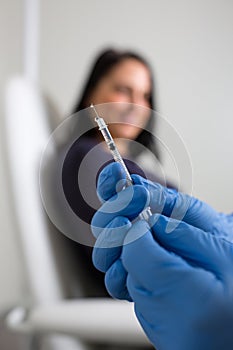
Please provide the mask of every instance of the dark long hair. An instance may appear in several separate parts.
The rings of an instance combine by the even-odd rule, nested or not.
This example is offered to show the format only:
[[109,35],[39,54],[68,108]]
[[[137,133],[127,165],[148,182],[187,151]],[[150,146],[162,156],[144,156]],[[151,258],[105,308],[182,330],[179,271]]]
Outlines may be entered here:
[[[153,76],[152,71],[147,61],[138,54],[131,51],[121,51],[113,49],[108,49],[104,51],[97,57],[95,62],[84,87],[80,97],[72,110],[72,114],[76,113],[81,110],[89,107],[89,98],[99,82],[103,77],[107,75],[112,68],[126,59],[134,59],[142,63],[149,71],[151,79],[151,93],[149,99],[150,108],[155,111],[155,101],[154,80]],[[135,141],[140,144],[141,144],[153,152],[158,159],[160,159],[155,137],[153,135],[153,131],[155,122],[155,118],[152,116],[153,112],[152,112],[148,122],[144,130],[140,133]],[[96,131],[93,127],[92,121],[88,118],[83,118],[79,122],[83,124],[84,129],[92,129],[88,136],[97,136]],[[135,155],[140,153],[141,147],[139,147],[136,151],[135,146],[135,142],[133,152],[131,149],[131,154]],[[80,126],[82,130],[82,126],[80,125]]]

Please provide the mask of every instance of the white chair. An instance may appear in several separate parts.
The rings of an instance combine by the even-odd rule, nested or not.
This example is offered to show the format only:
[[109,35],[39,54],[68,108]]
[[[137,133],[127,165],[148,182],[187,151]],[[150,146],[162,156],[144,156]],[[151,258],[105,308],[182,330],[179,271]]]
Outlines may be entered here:
[[[15,78],[8,84],[6,103],[6,134],[8,153],[8,160],[11,176],[10,180],[15,210],[14,214],[17,219],[17,231],[19,235],[27,279],[27,292],[20,305],[13,307],[6,317],[6,324],[11,331],[32,336],[36,339],[42,339],[47,336],[56,341],[50,342],[49,349],[87,349],[91,343],[93,348],[102,344],[121,348],[128,345],[134,347],[146,347],[150,345],[139,324],[134,314],[132,303],[102,298],[88,299],[82,298],[82,289],[80,285],[80,297],[73,300],[65,299],[64,273],[57,262],[57,253],[62,260],[65,253],[61,243],[58,249],[54,248],[62,236],[52,234],[52,225],[48,225],[48,219],[43,208],[39,190],[38,178],[40,157],[51,131],[48,112],[44,99],[37,86],[22,78]],[[69,276],[79,282],[78,276]],[[54,335],[64,336],[62,341],[60,337]]]

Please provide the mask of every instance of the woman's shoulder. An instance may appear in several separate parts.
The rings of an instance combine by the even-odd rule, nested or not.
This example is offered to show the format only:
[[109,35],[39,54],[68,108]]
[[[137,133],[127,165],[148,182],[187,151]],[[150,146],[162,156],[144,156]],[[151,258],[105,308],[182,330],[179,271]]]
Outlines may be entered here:
[[97,140],[87,137],[79,137],[71,146],[68,151],[66,157],[66,158],[69,157],[73,158],[85,156],[89,151],[97,145]]

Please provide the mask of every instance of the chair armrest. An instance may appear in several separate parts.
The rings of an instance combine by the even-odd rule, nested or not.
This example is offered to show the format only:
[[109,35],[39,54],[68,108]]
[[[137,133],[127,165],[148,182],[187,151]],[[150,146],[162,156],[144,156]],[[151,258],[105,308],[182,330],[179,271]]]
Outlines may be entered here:
[[97,299],[84,299],[68,300],[55,303],[35,306],[24,315],[23,319],[17,321],[13,316],[13,311],[8,314],[7,321],[8,327],[12,328],[21,332],[31,332],[38,334],[45,333],[60,333],[74,335],[80,339],[85,341],[97,343],[102,343],[140,345],[145,345],[150,344],[139,324],[133,310],[133,303],[104,298]]

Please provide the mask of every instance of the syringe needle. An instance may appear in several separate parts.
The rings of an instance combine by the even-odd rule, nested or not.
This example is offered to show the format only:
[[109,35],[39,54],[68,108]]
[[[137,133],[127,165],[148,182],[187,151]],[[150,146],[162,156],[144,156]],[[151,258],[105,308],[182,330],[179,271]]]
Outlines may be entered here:
[[94,111],[96,115],[96,118],[99,118],[99,116],[94,105],[93,106],[93,102],[90,106]]

